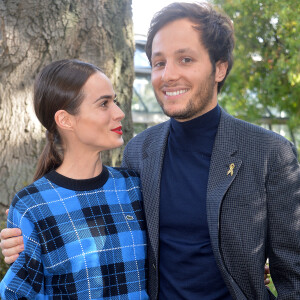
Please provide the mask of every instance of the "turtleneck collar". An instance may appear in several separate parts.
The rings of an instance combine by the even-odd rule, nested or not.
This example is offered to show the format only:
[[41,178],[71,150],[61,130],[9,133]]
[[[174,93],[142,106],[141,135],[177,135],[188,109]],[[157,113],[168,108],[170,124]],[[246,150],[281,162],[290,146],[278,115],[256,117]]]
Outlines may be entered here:
[[191,120],[184,122],[179,122],[172,118],[171,119],[170,133],[169,138],[169,142],[175,147],[187,151],[201,151],[205,145],[209,148],[213,147],[214,140],[218,127],[220,119],[221,110],[218,104],[216,107],[205,114]]

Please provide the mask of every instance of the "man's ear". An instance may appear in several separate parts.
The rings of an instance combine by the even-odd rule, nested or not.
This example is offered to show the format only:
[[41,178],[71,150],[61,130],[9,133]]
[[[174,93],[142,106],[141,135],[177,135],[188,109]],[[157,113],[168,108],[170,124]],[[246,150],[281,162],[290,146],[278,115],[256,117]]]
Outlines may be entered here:
[[216,82],[220,82],[225,78],[228,67],[228,62],[225,62],[219,61],[216,63],[216,67],[215,80]]
[[55,114],[54,118],[58,128],[65,130],[71,130],[73,129],[72,124],[72,117],[74,117],[67,112],[68,111],[62,110],[58,110]]

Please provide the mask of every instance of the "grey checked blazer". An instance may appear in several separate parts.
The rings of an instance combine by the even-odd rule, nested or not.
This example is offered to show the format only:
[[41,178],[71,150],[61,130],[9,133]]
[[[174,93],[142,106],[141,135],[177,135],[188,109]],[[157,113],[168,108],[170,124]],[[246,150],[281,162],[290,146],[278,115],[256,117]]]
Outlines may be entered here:
[[[233,298],[238,300],[249,299],[257,300],[274,298],[264,285],[263,278],[265,261],[268,256],[270,263],[271,275],[278,292],[278,299],[287,300],[300,299],[300,170],[294,146],[288,141],[279,135],[243,121],[234,118],[222,110],[219,126],[214,145],[211,161],[207,193],[207,215],[212,247],[218,267]],[[148,230],[148,250],[149,284],[148,289],[151,299],[157,299],[158,291],[159,205],[161,170],[169,131],[170,120],[144,131],[129,142],[124,151],[123,166],[133,169],[140,174],[141,178],[144,201],[144,206]],[[234,164],[233,175],[228,174],[230,164]]]

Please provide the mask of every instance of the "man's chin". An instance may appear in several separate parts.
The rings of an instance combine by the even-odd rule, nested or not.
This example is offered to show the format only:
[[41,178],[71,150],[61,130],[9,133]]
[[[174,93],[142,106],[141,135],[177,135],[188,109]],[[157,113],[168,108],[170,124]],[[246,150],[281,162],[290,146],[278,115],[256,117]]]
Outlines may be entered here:
[[184,112],[180,111],[173,111],[165,110],[163,109],[164,114],[171,118],[175,119],[179,121],[183,121],[191,119],[194,117],[194,114]]

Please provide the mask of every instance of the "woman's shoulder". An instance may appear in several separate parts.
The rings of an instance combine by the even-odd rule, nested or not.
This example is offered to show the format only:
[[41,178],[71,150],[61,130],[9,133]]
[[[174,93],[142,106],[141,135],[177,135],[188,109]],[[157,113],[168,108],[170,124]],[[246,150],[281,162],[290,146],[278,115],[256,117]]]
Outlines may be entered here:
[[16,193],[12,201],[11,205],[14,207],[22,204],[23,206],[30,207],[37,204],[37,201],[41,201],[43,199],[41,196],[41,192],[43,192],[51,188],[48,182],[45,177],[42,177],[31,184],[27,186],[26,186]]
[[125,168],[117,167],[107,167],[107,168],[109,172],[109,177],[114,184],[120,188],[121,187],[125,185],[127,189],[130,188],[139,188],[140,184],[140,179],[138,174],[133,170]]

